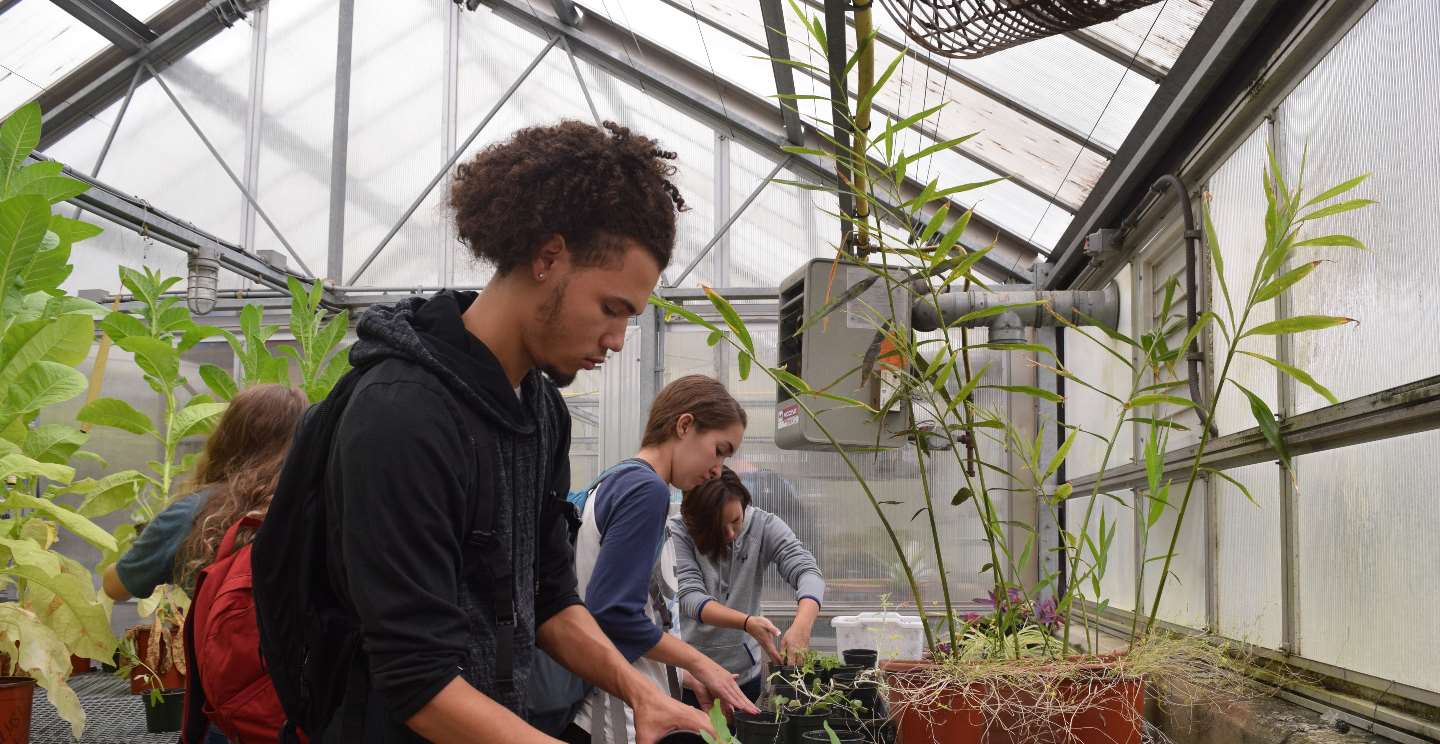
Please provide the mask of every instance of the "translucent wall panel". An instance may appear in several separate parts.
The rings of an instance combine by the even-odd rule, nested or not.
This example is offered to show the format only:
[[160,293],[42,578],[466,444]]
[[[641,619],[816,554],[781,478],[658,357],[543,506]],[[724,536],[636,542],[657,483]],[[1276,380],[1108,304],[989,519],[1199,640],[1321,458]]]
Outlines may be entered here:
[[[1203,483],[1197,483],[1184,516],[1170,569],[1172,574],[1166,584],[1160,606],[1159,619],[1195,628],[1204,628],[1206,621],[1206,563],[1208,552],[1205,540],[1206,507]],[[1175,531],[1185,487],[1183,480],[1172,485],[1167,507],[1153,528],[1141,536],[1141,544],[1145,549],[1143,610],[1147,615],[1152,607],[1164,565],[1164,559]],[[1144,492],[1137,492],[1140,497],[1136,502],[1142,521],[1151,504]]]
[[[511,29],[510,25],[483,8],[475,12],[459,12],[459,56],[456,144],[462,145],[546,44],[543,40],[521,31],[497,33],[497,29]],[[468,160],[489,145],[505,140],[522,127],[553,124],[563,119],[574,119],[590,123],[594,120],[563,46],[551,50],[479,134],[462,157]],[[458,285],[482,285],[492,273],[491,267],[475,260],[462,243],[449,242],[444,249],[449,254],[451,283]]]
[[1136,50],[1137,58],[1166,70],[1172,67],[1211,5],[1210,0],[1171,0],[1128,13],[1113,21],[1093,27],[1090,31],[1126,50]]
[[[1263,125],[1249,136],[1244,143],[1209,180],[1211,201],[1209,206],[1225,268],[1225,276],[1237,315],[1242,311],[1256,263],[1265,243],[1264,220],[1266,205],[1262,181],[1267,162],[1266,150],[1268,127]],[[1265,362],[1238,354],[1230,369],[1229,377],[1265,400],[1274,412],[1279,410],[1276,371]],[[1221,435],[1252,428],[1256,425],[1246,397],[1231,384],[1222,391],[1216,417]],[[1241,343],[1243,349],[1271,357],[1277,357],[1275,336],[1252,336]],[[1229,324],[1230,319],[1224,307],[1224,296],[1212,265],[1210,296],[1212,310]],[[1211,376],[1219,374],[1227,342],[1218,332],[1212,333]],[[1272,301],[1255,307],[1247,324],[1251,328],[1274,319],[1276,304]]]
[[0,118],[32,99],[72,70],[109,45],[104,38],[54,4],[47,2],[24,2],[8,8],[0,18],[0,38],[6,42],[0,49]]
[[[258,172],[258,198],[281,232],[314,272],[327,273],[335,69],[338,5],[326,0],[305,0],[267,5],[267,37]],[[255,229],[255,249],[284,250],[278,239],[262,222]],[[377,200],[368,182],[346,184],[350,194],[361,204],[373,205]]]
[[[646,339],[639,326],[631,326],[627,330],[624,346],[621,352],[612,355],[600,369],[600,439],[599,443],[600,463],[612,464],[632,455],[638,450],[650,402],[646,400],[653,371],[642,364],[642,349]],[[572,483],[578,483],[578,477],[572,475]]]
[[1440,563],[1440,545],[1433,537],[1440,518],[1432,492],[1440,471],[1434,454],[1440,449],[1440,432],[1427,432],[1348,448],[1298,457],[1295,464],[1300,477],[1299,537],[1300,603],[1299,611],[1300,651],[1304,656],[1401,683],[1440,692],[1440,637],[1432,632],[1436,596],[1440,594],[1440,577],[1434,570]]
[[[776,287],[810,258],[834,258],[839,235],[839,221],[823,212],[838,212],[835,195],[828,191],[811,191],[771,181],[732,226],[723,244],[729,260],[722,285],[748,287]],[[733,212],[762,183],[775,163],[732,141],[730,147],[730,203]],[[780,180],[803,180],[800,175],[782,169],[775,177]]]
[[[446,156],[442,127],[445,93],[445,21],[453,4],[440,0],[428,0],[398,5],[377,0],[363,0],[356,4],[349,130],[345,248],[346,282],[440,169]],[[453,243],[443,209],[443,193],[437,187],[406,222],[359,283],[375,286],[440,284],[445,250]]]
[[[148,80],[137,89],[98,178],[103,182],[140,197],[161,210],[230,242],[240,243],[243,196],[156,82]],[[252,30],[248,20],[223,31],[160,73],[234,172],[243,173]],[[87,122],[52,147],[49,154],[88,174],[121,104],[117,102],[96,118]],[[83,253],[77,249],[77,265]]]
[[[722,379],[746,407],[750,419],[743,446],[731,463],[754,494],[756,505],[780,515],[816,554],[827,580],[827,606],[878,605],[886,595],[897,605],[912,604],[912,596],[892,546],[863,491],[838,453],[819,451],[783,451],[774,446],[775,391],[773,382],[757,369],[743,382],[730,352],[723,357]],[[925,515],[910,519],[924,504],[919,467],[911,448],[876,454],[858,454],[851,456],[879,499],[901,503],[884,507],[929,602],[941,601],[938,565]],[[942,548],[954,600],[966,604],[975,596],[984,596],[989,581],[977,571],[989,558],[973,505],[951,509],[949,499],[965,480],[955,452],[928,454],[927,467],[933,493],[937,501]],[[685,374],[716,374],[716,355],[705,343],[706,334],[681,325],[670,326],[665,344],[667,382]],[[774,363],[776,336],[774,323],[749,323],[760,361]],[[793,603],[793,592],[773,575],[767,577],[765,600],[780,608]],[[1000,520],[1010,513],[1005,482],[989,479]],[[982,390],[977,397],[983,406],[1002,409],[1011,403],[1004,395]],[[998,378],[1004,378],[1004,361],[997,352],[979,352],[975,363],[991,362]],[[1003,455],[998,444],[986,440],[980,445],[989,462],[998,462]]]
[[[1072,446],[1066,462],[1067,475],[1073,478],[1097,472],[1105,458],[1106,442],[1103,438],[1110,436],[1121,416],[1120,404],[1096,391],[1074,382],[1067,382],[1065,392],[1066,422],[1100,436],[1082,434]],[[1106,348],[1128,360],[1131,355],[1130,347],[1105,335],[1094,328],[1087,328],[1083,333],[1065,329],[1065,365],[1079,380],[1123,400],[1131,385],[1131,370]],[[1126,265],[1116,277],[1120,292],[1120,332],[1129,335],[1132,327],[1132,266]],[[1108,468],[1128,464],[1134,456],[1132,423],[1121,424],[1114,451],[1110,455]]]
[[[1298,260],[1329,259],[1293,291],[1295,312],[1349,316],[1362,321],[1354,325],[1294,337],[1295,361],[1343,401],[1435,374],[1440,365],[1440,315],[1432,307],[1440,274],[1440,254],[1433,237],[1440,232],[1440,218],[1433,206],[1440,194],[1440,140],[1428,130],[1417,132],[1415,124],[1440,120],[1440,91],[1434,83],[1440,67],[1440,5],[1424,0],[1383,0],[1377,3],[1299,86],[1281,108],[1279,126],[1289,173],[1297,173],[1304,146],[1310,147],[1305,181],[1311,195],[1361,173],[1374,172],[1373,178],[1344,198],[1371,198],[1379,205],[1315,223],[1305,235],[1352,234],[1371,248],[1366,251],[1336,248],[1302,249]],[[1327,402],[1305,386],[1297,386],[1297,410],[1312,410]]]
[[1278,464],[1262,463],[1227,471],[1228,475],[1243,484],[1256,503],[1251,503],[1238,487],[1220,478],[1212,479],[1210,486],[1215,495],[1218,530],[1217,557],[1219,629],[1225,636],[1276,649],[1281,641],[1282,592],[1281,573],[1280,473]]

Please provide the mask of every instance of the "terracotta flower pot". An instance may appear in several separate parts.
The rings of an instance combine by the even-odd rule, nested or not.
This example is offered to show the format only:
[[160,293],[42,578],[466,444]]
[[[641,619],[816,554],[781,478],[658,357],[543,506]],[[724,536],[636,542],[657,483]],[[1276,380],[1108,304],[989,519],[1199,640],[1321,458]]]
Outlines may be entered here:
[[[132,668],[130,675],[130,687],[132,694],[140,694],[152,689],[171,690],[185,688],[185,675],[177,669],[170,654],[171,650],[162,644],[157,671],[160,677],[157,681],[143,666],[137,665]],[[143,628],[135,631],[134,641],[137,652],[143,659],[149,644],[151,633],[151,628]],[[159,668],[166,671],[159,672]]]
[[0,677],[0,744],[26,744],[29,740],[35,679],[28,677]]
[[78,656],[72,654],[70,658],[71,662],[71,676],[75,675],[87,673],[91,670],[91,660],[87,658]]
[[[898,729],[898,744],[1015,744],[1022,741],[1028,744],[1140,744],[1143,715],[1143,679],[1106,676],[1115,660],[1102,658],[1090,665],[1064,670],[1074,678],[1061,679],[1054,689],[1057,704],[1070,712],[1024,721],[1014,712],[1038,705],[1039,692],[1017,688],[974,686],[966,693],[941,694],[925,712],[902,705],[907,687],[914,689],[935,666],[924,662],[886,662],[881,665],[891,688],[891,703]],[[985,709],[984,701],[1004,702],[998,711]]]

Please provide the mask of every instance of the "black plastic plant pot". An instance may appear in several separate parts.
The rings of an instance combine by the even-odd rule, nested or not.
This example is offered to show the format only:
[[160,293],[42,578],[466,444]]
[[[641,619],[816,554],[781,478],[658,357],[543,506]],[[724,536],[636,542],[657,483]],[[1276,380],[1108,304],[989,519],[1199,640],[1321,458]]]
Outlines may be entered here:
[[873,668],[877,665],[878,657],[877,651],[873,649],[851,649],[842,651],[842,656],[846,665],[857,665],[866,668]]
[[832,678],[838,675],[846,674],[853,676],[857,676],[871,668],[861,665],[855,665],[847,664],[833,669],[831,673]]
[[[863,716],[859,718],[853,718],[844,723],[847,730],[861,734],[862,740],[868,744],[895,744],[895,731],[886,718]],[[832,723],[832,729],[836,725]]]
[[797,692],[793,686],[789,684],[777,681],[771,685],[771,695],[784,697],[788,700],[793,700],[797,698]]
[[789,726],[789,716],[782,713],[777,721],[775,714],[762,711],[759,715],[737,713],[735,721],[735,738],[745,744],[788,744],[790,740],[787,735]]
[[873,683],[867,683],[863,681],[855,684],[847,693],[851,700],[859,701],[865,710],[875,712],[878,702],[878,687]]
[[166,690],[160,693],[158,702],[153,702],[150,694],[141,695],[144,701],[147,731],[151,733],[168,733],[181,731],[184,711],[184,689]]
[[698,732],[688,731],[673,731],[659,738],[658,744],[705,744],[705,740]]
[[[806,732],[795,744],[820,743],[829,744],[833,741],[830,733],[822,729]],[[865,738],[862,733],[845,729],[837,729],[832,726],[835,740],[843,743],[854,742],[864,742]]]
[[801,741],[804,734],[810,731],[823,731],[823,727],[829,715],[828,711],[811,714],[805,714],[791,711],[790,716],[790,740],[793,744]]
[[846,688],[853,687],[856,681],[856,672],[838,672],[832,676],[831,680],[835,685]]

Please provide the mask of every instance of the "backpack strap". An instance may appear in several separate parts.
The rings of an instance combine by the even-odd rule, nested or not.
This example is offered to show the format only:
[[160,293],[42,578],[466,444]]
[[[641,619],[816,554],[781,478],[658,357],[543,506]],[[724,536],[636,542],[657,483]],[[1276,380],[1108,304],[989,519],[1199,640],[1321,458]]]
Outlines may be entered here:
[[234,552],[239,531],[243,529],[258,529],[262,523],[260,518],[252,516],[245,516],[231,525],[227,530],[212,562],[229,555]]

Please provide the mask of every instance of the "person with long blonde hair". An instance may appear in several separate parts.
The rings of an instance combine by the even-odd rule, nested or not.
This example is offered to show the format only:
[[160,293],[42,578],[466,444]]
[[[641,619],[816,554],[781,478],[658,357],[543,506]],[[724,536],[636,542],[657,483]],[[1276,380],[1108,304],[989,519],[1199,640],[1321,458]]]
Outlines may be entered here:
[[106,594],[118,602],[134,596],[149,597],[160,584],[176,584],[189,592],[199,571],[213,560],[222,538],[231,525],[247,515],[264,516],[294,432],[309,402],[303,392],[291,386],[268,384],[251,387],[234,396],[207,442],[183,494],[149,523],[130,550],[104,572],[102,583]]

